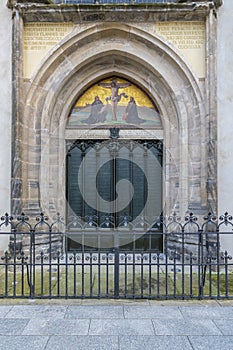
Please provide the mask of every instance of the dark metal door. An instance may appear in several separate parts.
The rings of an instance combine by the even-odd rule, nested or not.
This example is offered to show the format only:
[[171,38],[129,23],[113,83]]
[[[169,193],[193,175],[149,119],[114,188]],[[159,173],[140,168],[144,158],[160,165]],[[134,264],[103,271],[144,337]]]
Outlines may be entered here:
[[[68,240],[67,250],[75,250],[83,245],[94,248],[110,248],[122,247],[130,249],[135,238],[136,231],[138,234],[137,244],[142,248],[148,249],[148,245],[143,236],[161,214],[162,210],[162,145],[160,141],[154,140],[111,140],[77,140],[69,145],[67,157],[67,220],[69,229],[69,223],[73,223],[76,217],[76,227],[70,227],[73,231]],[[97,239],[96,232],[105,234],[101,241]],[[121,234],[126,228],[127,234]]]

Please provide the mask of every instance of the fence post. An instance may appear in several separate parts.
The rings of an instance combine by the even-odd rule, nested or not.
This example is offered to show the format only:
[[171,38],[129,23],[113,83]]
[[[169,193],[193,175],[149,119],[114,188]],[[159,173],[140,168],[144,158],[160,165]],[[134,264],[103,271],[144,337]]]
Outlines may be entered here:
[[114,298],[118,299],[119,297],[119,249],[118,247],[113,250],[115,255],[114,262]]
[[30,297],[31,298],[35,297],[34,296],[34,282],[33,284],[34,279],[35,257],[35,234],[34,230],[31,230],[30,235],[30,264],[29,279]]
[[203,230],[199,229],[199,237],[198,256],[198,278],[199,288],[198,299],[203,299],[204,288],[205,280],[205,272],[203,272],[203,259],[204,261],[203,253]]

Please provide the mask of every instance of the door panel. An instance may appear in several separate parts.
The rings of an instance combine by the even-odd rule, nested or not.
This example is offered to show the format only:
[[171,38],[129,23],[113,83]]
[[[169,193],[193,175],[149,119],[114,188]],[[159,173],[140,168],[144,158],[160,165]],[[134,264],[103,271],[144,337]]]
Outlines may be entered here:
[[[161,143],[157,141],[143,141],[107,140],[90,141],[78,140],[73,143],[68,152],[67,159],[67,220],[68,224],[74,217],[78,217],[80,230],[102,230],[111,229],[114,235],[118,231],[126,227],[129,231],[127,235],[136,230],[144,230],[152,225],[156,217],[162,214],[162,156]],[[146,243],[146,239],[140,237],[138,241],[140,246],[145,245],[148,247],[151,243]],[[105,235],[104,239],[115,240],[114,237],[109,238]],[[93,231],[93,239],[97,240]],[[121,245],[128,246],[125,244],[117,242]],[[126,236],[123,235],[122,242]]]

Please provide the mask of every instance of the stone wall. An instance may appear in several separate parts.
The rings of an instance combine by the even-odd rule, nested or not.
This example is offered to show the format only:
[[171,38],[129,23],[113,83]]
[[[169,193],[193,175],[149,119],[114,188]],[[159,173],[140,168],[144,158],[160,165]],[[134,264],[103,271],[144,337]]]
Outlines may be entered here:
[[[6,0],[2,0],[0,3],[0,36],[1,40],[0,59],[0,85],[1,97],[0,120],[1,129],[0,144],[0,213],[10,212],[11,190],[10,191],[11,175],[11,103],[11,93],[12,89],[11,80],[11,72],[12,62],[11,57],[12,37],[12,33],[11,29],[12,23],[11,19],[12,13],[6,6]],[[6,237],[0,236],[0,250],[5,249],[7,244],[7,240]]]
[[[201,215],[208,210],[216,211],[216,151],[214,147],[210,148],[210,137],[215,140],[216,123],[215,66],[215,24],[214,8],[207,3],[203,3],[194,10],[190,4],[178,5],[179,11],[175,11],[175,6],[155,5],[149,9],[145,7],[138,15],[137,7],[129,6],[123,12],[120,6],[101,8],[84,7],[80,9],[80,16],[76,16],[76,8],[49,6],[38,7],[26,5],[19,5],[14,20],[14,56],[20,58],[14,66],[15,130],[14,164],[13,171],[14,178],[13,207],[14,212],[26,211],[29,215],[34,215],[40,210],[53,214],[58,210],[64,214],[66,205],[65,194],[65,147],[66,137],[65,130],[67,118],[74,102],[79,95],[97,81],[114,74],[136,82],[156,103],[162,116],[165,148],[164,163],[165,184],[164,189],[164,213],[169,214],[176,209],[182,216],[189,210]],[[73,23],[73,30],[47,52],[45,56],[35,69],[32,76],[23,77],[22,53],[23,49],[23,32],[25,23],[48,21],[52,24],[61,21],[60,10],[67,22]],[[190,21],[206,21],[206,32],[204,65],[198,75],[175,43],[176,38],[171,38],[171,29],[167,30],[168,39],[161,34],[162,26],[157,34],[155,23],[170,19],[181,20],[180,12],[189,16]],[[194,45],[193,38],[188,43],[184,40],[177,43],[183,47]],[[178,22],[177,27],[178,36],[181,25]],[[200,43],[198,36],[196,45]],[[126,23],[121,22],[126,19]]]
[[[218,206],[219,214],[222,214],[227,211],[231,216],[233,213],[233,139],[232,135],[233,125],[233,54],[232,56],[233,48],[233,21],[232,0],[224,0],[223,6],[218,11],[218,32],[217,61],[218,101],[218,182]],[[226,236],[223,243],[223,249],[230,249],[230,253],[233,254],[233,240]],[[226,230],[232,230],[231,226],[226,226]]]
[[[67,134],[65,129],[68,116],[73,104],[79,95],[97,81],[114,74],[133,81],[155,101],[163,118],[165,154],[164,159],[165,184],[164,189],[164,213],[169,214],[175,210],[183,217],[187,209],[200,216],[209,211],[217,212],[217,149],[216,138],[217,134],[216,77],[216,10],[219,15],[219,38],[223,36],[223,30],[231,30],[226,23],[225,16],[230,12],[223,7],[217,10],[211,2],[205,2],[189,3],[183,4],[155,4],[147,7],[128,5],[122,10],[122,6],[93,7],[89,6],[80,7],[77,15],[77,6],[62,6],[19,3],[13,12],[13,122],[12,201],[12,210],[14,214],[24,211],[32,216],[42,211],[52,215],[59,211],[65,215],[65,163]],[[49,49],[28,76],[24,77],[24,30],[28,23],[72,23],[72,31]],[[169,21],[183,21],[184,17],[190,21],[203,21],[206,31],[204,66],[194,68],[185,53],[176,46],[176,39],[167,32],[167,37],[160,35],[164,30],[161,24],[160,33],[156,32],[155,23]],[[7,130],[10,134],[10,42],[11,11],[1,4],[4,13],[1,26],[4,31],[6,50],[0,55],[5,80],[4,87],[6,94],[6,114],[9,118],[3,118]],[[9,134],[7,139],[1,139],[3,149],[8,150],[1,159],[7,175],[4,179],[8,192],[10,188],[10,165]],[[226,101],[222,86],[219,95],[224,107]],[[184,37],[184,43],[178,43],[182,50],[193,41],[186,42]],[[225,37],[220,41],[218,51],[223,51]],[[226,111],[219,106],[219,115]],[[219,62],[224,61],[221,52]],[[223,81],[219,74],[220,87]],[[7,63],[9,70],[4,71]],[[224,203],[224,196],[219,198]],[[77,131],[77,137],[81,137]],[[218,175],[224,177],[222,173]]]

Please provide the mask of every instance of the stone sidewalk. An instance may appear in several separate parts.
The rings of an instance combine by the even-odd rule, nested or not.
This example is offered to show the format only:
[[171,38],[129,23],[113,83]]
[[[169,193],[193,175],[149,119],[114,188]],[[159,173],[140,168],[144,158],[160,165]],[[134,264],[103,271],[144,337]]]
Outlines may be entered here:
[[81,349],[102,350],[130,350],[148,350],[152,349],[165,350],[183,349],[188,350],[217,350],[224,349],[229,350],[233,349],[233,301],[224,301],[220,302],[214,301],[139,301],[103,300],[99,301],[89,300],[62,300],[52,301],[44,300],[12,301],[1,300],[0,307],[0,349],[47,350],[77,350]]

